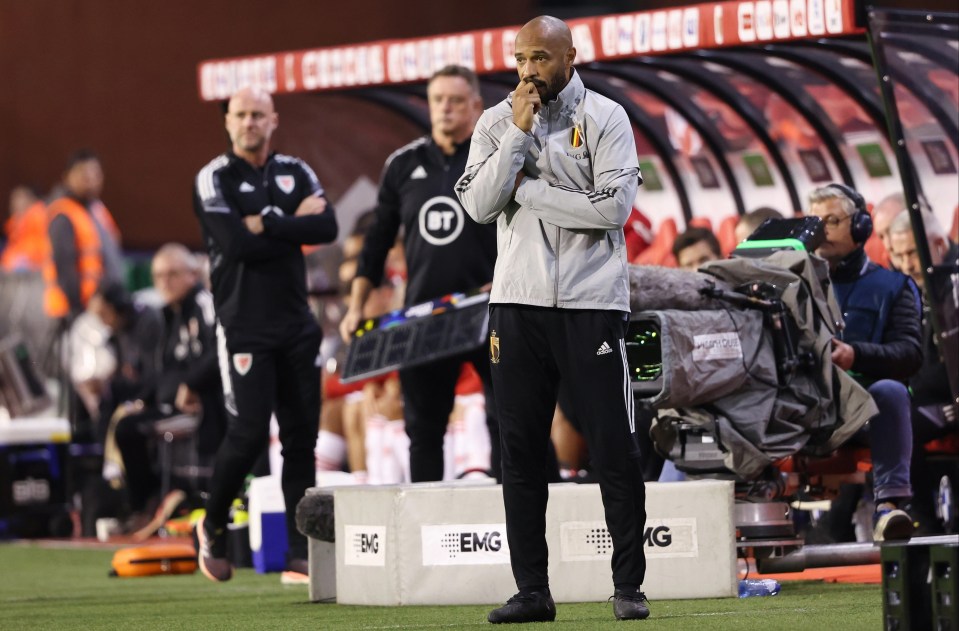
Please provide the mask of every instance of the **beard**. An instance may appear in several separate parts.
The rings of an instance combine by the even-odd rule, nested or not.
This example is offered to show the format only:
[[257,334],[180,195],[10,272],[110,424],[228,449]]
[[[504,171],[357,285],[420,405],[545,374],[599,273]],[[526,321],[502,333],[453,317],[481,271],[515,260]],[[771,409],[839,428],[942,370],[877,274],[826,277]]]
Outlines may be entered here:
[[559,94],[565,86],[568,80],[564,69],[560,69],[557,73],[544,79],[536,78],[529,80],[536,88],[540,96],[541,102],[544,105],[557,98]]

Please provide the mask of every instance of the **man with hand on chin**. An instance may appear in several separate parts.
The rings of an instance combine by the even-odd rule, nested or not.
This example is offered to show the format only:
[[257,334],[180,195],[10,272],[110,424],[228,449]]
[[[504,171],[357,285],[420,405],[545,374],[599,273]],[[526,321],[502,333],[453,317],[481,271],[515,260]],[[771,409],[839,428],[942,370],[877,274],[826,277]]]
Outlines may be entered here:
[[632,128],[622,107],[585,87],[572,65],[576,55],[568,25],[556,18],[542,15],[526,24],[516,36],[515,54],[520,81],[511,96],[483,113],[474,132],[466,169],[455,190],[467,213],[480,223],[496,223],[498,252],[490,301],[490,358],[502,439],[503,491],[512,568],[519,592],[487,617],[491,623],[551,621],[557,613],[549,590],[545,520],[548,491],[546,462],[551,421],[561,381],[581,425],[598,478],[613,546],[614,615],[619,619],[641,619],[649,616],[648,602],[640,590],[646,573],[643,541],[645,498],[624,340],[630,307],[624,227],[631,210],[640,178]]

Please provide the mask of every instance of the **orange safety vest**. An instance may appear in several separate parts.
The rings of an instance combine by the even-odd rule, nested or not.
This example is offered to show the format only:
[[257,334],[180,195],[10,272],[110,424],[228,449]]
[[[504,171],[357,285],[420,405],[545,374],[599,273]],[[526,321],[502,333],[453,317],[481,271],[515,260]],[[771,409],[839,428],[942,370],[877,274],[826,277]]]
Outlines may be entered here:
[[7,220],[5,229],[8,239],[7,244],[0,256],[0,266],[4,271],[11,272],[29,270],[40,270],[48,256],[49,240],[47,232],[48,222],[47,208],[42,201],[38,201],[33,204],[19,217],[11,217]]
[[[113,219],[106,207],[101,202],[94,202],[89,213],[79,202],[67,197],[62,197],[53,202],[49,208],[50,221],[62,214],[70,220],[74,230],[77,253],[77,267],[79,275],[81,304],[85,307],[98,288],[103,274],[103,260],[101,243],[95,220],[117,239],[120,233]],[[48,316],[55,318],[64,317],[69,314],[70,307],[68,298],[59,285],[51,247],[43,268],[43,275],[46,285],[44,307]]]

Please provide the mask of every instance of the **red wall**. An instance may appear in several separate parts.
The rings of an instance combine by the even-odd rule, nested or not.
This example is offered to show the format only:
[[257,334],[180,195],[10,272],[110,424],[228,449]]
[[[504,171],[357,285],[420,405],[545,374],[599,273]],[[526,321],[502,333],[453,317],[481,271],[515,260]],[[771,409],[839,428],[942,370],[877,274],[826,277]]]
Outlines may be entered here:
[[[117,217],[127,249],[149,249],[171,239],[199,247],[200,237],[191,206],[191,181],[198,168],[226,147],[219,107],[198,101],[195,64],[204,59],[521,24],[533,16],[531,0],[485,0],[481,2],[442,2],[427,0],[329,2],[320,0],[0,0],[0,196],[5,206],[8,190],[24,182],[46,191],[58,180],[67,156],[79,147],[88,147],[100,153],[107,178],[103,198]],[[285,98],[277,102],[283,126],[283,110]],[[329,151],[349,151],[348,147],[328,146]],[[339,192],[328,186],[334,199]]]

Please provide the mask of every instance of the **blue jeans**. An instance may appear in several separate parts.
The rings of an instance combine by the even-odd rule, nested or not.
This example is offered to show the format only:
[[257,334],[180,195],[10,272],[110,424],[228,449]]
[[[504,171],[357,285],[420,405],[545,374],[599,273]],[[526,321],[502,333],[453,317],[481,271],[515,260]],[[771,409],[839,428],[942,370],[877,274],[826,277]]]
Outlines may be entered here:
[[912,443],[911,405],[909,392],[904,384],[891,380],[880,380],[866,388],[875,401],[879,411],[868,423],[868,437],[872,456],[874,487],[874,496],[877,502],[894,498],[910,498],[912,494],[910,479],[911,449]]

